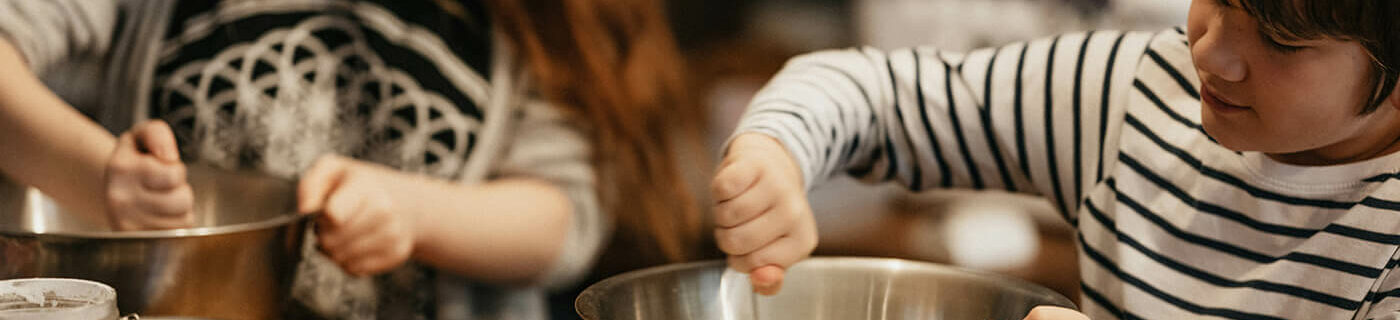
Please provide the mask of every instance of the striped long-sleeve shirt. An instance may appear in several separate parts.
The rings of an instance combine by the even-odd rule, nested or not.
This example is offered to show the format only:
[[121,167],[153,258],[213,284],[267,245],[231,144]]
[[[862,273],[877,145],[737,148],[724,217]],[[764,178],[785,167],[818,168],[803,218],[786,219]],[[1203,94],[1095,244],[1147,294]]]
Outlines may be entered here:
[[759,132],[780,139],[794,157],[810,185],[841,172],[873,181],[895,181],[911,189],[952,188],[1002,189],[1047,196],[1078,231],[1083,310],[1093,318],[1392,319],[1400,308],[1400,275],[1390,276],[1396,268],[1400,232],[1400,153],[1342,166],[1302,167],[1278,163],[1259,153],[1230,151],[1212,140],[1201,128],[1199,86],[1185,37],[1180,28],[1154,33],[1091,32],[958,54],[922,47],[885,52],[867,48],[813,53],[792,60],[754,99],[737,132]]

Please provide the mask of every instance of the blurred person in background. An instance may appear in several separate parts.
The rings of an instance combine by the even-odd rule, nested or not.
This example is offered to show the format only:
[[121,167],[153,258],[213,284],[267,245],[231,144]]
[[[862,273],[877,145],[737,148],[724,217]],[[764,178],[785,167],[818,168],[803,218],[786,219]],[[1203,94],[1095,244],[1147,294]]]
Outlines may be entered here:
[[[184,177],[184,160],[231,169],[253,169],[299,181],[299,211],[317,215],[315,231],[293,287],[296,306],[288,317],[349,318],[545,319],[545,291],[568,286],[585,277],[602,252],[613,254],[601,264],[615,270],[694,259],[700,252],[700,219],[677,171],[673,149],[695,117],[684,91],[676,49],[656,0],[543,1],[6,1],[0,5],[0,68],[13,72],[0,86],[0,171],[19,182],[35,186],[77,212],[107,214],[117,229],[162,229],[189,226],[192,199]],[[71,85],[92,87],[92,104],[74,109],[35,77],[86,61],[100,65]]]

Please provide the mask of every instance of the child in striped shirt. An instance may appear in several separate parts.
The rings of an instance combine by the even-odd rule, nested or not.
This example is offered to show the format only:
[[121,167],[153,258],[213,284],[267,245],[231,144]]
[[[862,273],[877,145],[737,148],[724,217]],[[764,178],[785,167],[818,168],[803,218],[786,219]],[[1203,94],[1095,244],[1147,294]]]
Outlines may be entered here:
[[896,181],[911,189],[944,188],[1001,189],[1047,196],[1078,231],[1083,314],[1069,310],[1036,309],[1029,319],[1190,318],[1275,319],[1395,319],[1400,316],[1400,275],[1393,275],[1400,252],[1400,96],[1394,94],[1400,69],[1400,30],[1390,18],[1400,17],[1400,3],[1388,0],[1194,0],[1186,27],[1151,33],[1089,32],[958,54],[922,47],[885,52],[864,48],[814,53],[794,59],[753,99],[712,184],[717,240],[735,269],[749,272],[756,291],[776,293],[785,268],[809,255],[818,241],[805,190],[840,171],[872,181]]

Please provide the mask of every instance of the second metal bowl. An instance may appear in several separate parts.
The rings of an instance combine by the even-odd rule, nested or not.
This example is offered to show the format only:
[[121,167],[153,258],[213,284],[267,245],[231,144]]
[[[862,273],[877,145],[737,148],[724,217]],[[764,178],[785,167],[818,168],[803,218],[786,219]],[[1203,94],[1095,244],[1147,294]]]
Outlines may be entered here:
[[[724,296],[736,291],[721,289],[721,277],[725,268],[723,260],[665,266],[625,273],[602,281],[589,287],[577,298],[575,306],[582,317],[589,320],[665,319],[670,320],[738,320],[746,319],[777,320],[840,319],[844,320],[907,319],[981,320],[992,319],[1020,320],[1035,306],[1048,305],[1075,308],[1072,302],[1054,291],[1026,282],[999,275],[965,270],[936,264],[893,259],[869,258],[812,258],[795,265],[787,272],[781,293],[770,297],[752,295],[742,314],[733,312],[735,298]],[[736,284],[746,291],[749,285],[745,279]]]

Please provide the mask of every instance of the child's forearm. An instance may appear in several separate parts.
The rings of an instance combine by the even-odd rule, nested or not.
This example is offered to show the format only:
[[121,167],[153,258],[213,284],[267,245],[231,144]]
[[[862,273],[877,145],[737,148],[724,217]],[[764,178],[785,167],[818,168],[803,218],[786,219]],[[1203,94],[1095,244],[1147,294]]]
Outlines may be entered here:
[[404,176],[404,185],[394,187],[394,202],[402,211],[418,214],[418,235],[413,255],[415,260],[449,272],[481,281],[500,284],[523,284],[539,280],[554,267],[572,224],[574,208],[565,192],[557,186],[541,180],[525,179],[498,180],[478,185],[463,185],[417,177]]
[[17,182],[36,187],[75,211],[91,214],[100,214],[104,211],[103,198],[104,175],[106,161],[115,146],[115,137],[96,123],[88,119],[51,92],[31,71],[17,50],[0,36],[0,69],[7,74],[0,78],[0,171]]

